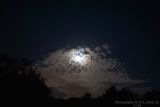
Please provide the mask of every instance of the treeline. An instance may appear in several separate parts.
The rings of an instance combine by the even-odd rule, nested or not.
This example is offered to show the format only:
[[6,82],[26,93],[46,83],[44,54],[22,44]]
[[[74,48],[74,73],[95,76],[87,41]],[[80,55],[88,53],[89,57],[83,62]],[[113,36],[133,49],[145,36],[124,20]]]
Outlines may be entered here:
[[29,60],[24,58],[17,58],[6,55],[0,57],[0,107],[14,107],[18,105],[19,106],[46,106],[72,106],[70,105],[77,106],[90,106],[115,105],[119,106],[117,105],[129,106],[133,107],[133,101],[139,101],[140,106],[141,104],[146,105],[146,103],[154,103],[150,106],[158,105],[159,102],[160,104],[160,91],[156,90],[154,90],[147,92],[142,96],[141,96],[130,91],[130,90],[126,88],[120,89],[122,90],[117,90],[114,86],[108,89],[103,96],[100,97],[95,99],[91,98],[91,95],[88,93],[81,98],[72,98],[67,100],[59,99],[55,99],[52,95],[51,97],[51,92],[49,88],[44,84],[44,80],[43,79],[37,70],[36,67],[32,66],[32,61]]

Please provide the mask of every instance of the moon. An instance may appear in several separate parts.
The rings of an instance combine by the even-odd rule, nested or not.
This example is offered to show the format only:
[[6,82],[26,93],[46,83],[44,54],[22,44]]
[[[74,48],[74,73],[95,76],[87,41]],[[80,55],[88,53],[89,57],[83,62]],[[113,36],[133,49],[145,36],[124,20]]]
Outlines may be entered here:
[[70,60],[73,64],[73,62],[82,66],[86,65],[89,60],[90,57],[92,57],[88,54],[86,54],[86,50],[83,48],[79,48],[81,49],[75,49],[71,50],[71,52],[69,56],[70,56]]

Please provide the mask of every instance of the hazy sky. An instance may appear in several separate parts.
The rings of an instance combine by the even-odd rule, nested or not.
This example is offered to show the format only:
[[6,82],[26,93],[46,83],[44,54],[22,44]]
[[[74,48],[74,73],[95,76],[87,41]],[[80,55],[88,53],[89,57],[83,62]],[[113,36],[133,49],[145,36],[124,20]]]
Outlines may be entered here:
[[114,56],[120,60],[123,65],[127,70],[128,73],[137,78],[144,79],[150,79],[151,83],[149,83],[149,86],[158,87],[160,88],[159,82],[160,68],[159,69],[160,64],[159,59],[160,61],[159,50],[160,44],[159,42],[160,38],[160,34],[159,30],[160,26],[160,20],[159,7],[158,3],[149,2],[142,0],[120,0],[103,2],[92,0],[92,2],[83,2],[80,0],[76,2],[60,2],[62,3],[54,2],[35,2],[26,0],[26,2],[19,0],[9,0],[4,3],[2,8],[1,27],[0,33],[1,37],[0,42],[0,54],[7,53],[13,55],[22,56],[27,57],[31,59],[38,59],[42,56],[54,50],[64,48],[67,46],[75,47],[81,45],[94,46],[101,45],[107,42],[111,45],[111,49]]

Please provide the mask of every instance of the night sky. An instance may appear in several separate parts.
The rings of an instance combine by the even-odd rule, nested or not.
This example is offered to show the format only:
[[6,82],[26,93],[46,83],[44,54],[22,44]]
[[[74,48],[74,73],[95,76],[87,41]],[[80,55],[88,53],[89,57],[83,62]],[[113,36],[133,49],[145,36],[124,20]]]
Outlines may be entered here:
[[108,42],[111,48],[114,57],[119,59],[122,64],[127,70],[128,73],[135,78],[142,79],[149,79],[148,87],[160,88],[160,55],[159,57],[160,51],[159,52],[160,42],[160,23],[159,4],[155,2],[148,2],[144,0],[119,0],[115,1],[115,0],[105,2],[97,0],[98,1],[92,0],[92,2],[83,2],[80,0],[76,0],[77,2],[58,2],[49,2],[45,1],[41,2],[40,1],[36,2],[26,0],[26,1],[11,0],[4,3],[1,15],[1,28],[0,33],[1,37],[0,42],[0,53],[2,54],[6,53],[10,55],[27,57],[27,58],[35,60],[51,51],[70,46],[74,47],[82,45],[93,46],[102,45]]

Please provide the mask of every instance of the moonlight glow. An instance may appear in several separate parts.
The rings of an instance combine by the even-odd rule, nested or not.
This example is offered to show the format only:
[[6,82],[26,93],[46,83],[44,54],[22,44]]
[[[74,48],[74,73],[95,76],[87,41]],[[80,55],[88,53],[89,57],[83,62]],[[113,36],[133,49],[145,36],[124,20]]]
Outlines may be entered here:
[[87,51],[85,49],[81,48],[79,49],[73,49],[71,52],[70,58],[71,57],[70,59],[72,63],[73,61],[75,63],[83,66],[83,65],[87,64],[87,63],[89,60],[89,54],[84,53]]

